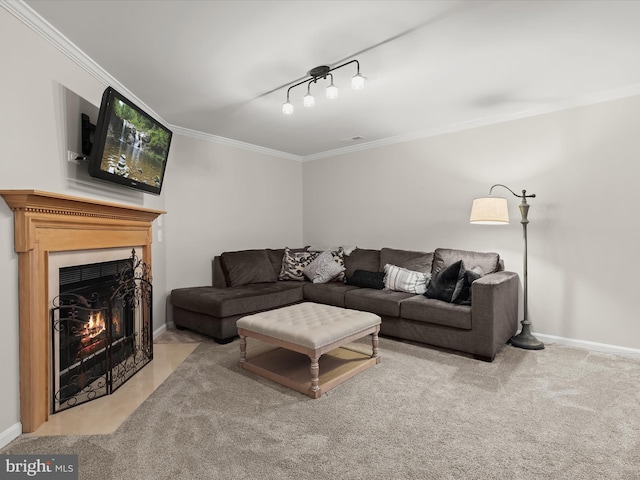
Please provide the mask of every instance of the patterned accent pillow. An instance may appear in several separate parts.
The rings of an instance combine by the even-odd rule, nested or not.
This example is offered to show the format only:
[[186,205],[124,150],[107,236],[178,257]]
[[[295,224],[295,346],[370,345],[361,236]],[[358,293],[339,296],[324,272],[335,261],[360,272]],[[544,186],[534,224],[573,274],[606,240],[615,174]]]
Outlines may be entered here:
[[304,270],[318,255],[318,253],[305,251],[301,252],[294,251],[287,247],[286,247],[284,252],[281,270],[278,279],[281,280],[287,280],[304,281]]
[[342,267],[342,270],[336,277],[331,280],[333,281],[344,282],[346,279],[345,271],[346,271],[344,260],[345,253],[343,248],[340,247],[336,250],[331,252],[333,259],[338,265],[340,267]]
[[309,264],[304,270],[304,275],[314,283],[326,283],[343,273],[345,269],[344,265],[340,266],[335,259],[333,252],[328,251],[324,251]]
[[431,279],[431,273],[426,273],[413,271],[400,267],[394,265],[386,264],[384,268],[385,275],[384,280],[384,284],[387,289],[409,293],[419,294],[423,294],[427,291],[427,287]]

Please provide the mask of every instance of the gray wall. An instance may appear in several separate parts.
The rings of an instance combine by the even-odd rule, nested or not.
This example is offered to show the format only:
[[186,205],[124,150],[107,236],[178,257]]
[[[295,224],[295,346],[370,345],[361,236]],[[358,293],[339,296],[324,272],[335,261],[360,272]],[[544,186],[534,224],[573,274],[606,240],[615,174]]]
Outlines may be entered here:
[[640,121],[640,97],[636,96],[499,124],[304,163],[304,243],[328,245],[351,244],[375,248],[386,246],[429,251],[441,247],[500,252],[508,269],[522,274],[523,241],[518,199],[502,188],[494,188],[494,195],[508,198],[511,222],[508,226],[469,225],[468,221],[473,198],[487,195],[491,185],[502,182],[517,192],[524,188],[538,196],[529,202],[529,308],[534,330],[545,335],[640,349],[640,326],[635,299],[637,284],[631,279],[638,266],[637,248],[640,243],[640,223],[634,211],[640,174],[638,128]]
[[167,248],[167,281],[168,289],[198,285],[211,285],[211,259],[224,251],[267,247],[280,248],[286,245],[294,247],[302,245],[302,166],[300,162],[274,157],[267,154],[244,150],[235,147],[178,135],[171,152],[180,159],[168,166],[166,189],[168,211],[165,224]]

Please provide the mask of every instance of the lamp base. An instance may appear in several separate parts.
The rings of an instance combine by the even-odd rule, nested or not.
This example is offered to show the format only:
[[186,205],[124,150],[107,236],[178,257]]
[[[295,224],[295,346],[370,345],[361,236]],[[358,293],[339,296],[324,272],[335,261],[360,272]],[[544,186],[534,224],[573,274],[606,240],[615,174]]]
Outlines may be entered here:
[[509,342],[512,346],[524,349],[533,350],[541,350],[545,348],[543,343],[534,336],[527,332],[522,332],[517,335],[512,337]]

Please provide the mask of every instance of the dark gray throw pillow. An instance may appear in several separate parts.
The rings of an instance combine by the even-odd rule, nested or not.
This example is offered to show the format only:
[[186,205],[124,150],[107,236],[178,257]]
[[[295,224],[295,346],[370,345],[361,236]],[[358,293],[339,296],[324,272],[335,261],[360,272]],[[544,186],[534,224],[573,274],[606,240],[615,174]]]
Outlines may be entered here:
[[348,285],[357,286],[363,288],[380,289],[380,290],[384,288],[384,278],[385,274],[384,272],[360,270],[356,270],[352,276],[347,278],[345,283]]
[[472,296],[471,285],[474,281],[482,277],[483,275],[482,269],[479,267],[475,267],[466,271],[465,269],[463,286],[458,297],[453,300],[453,303],[464,305],[471,305]]
[[450,303],[457,299],[463,290],[465,277],[465,270],[463,261],[459,260],[433,275],[428,287],[424,295],[429,298],[441,300]]
[[243,250],[245,251],[227,252],[221,253],[221,261],[228,285],[232,287],[237,286],[256,283],[276,282],[277,276],[273,268],[268,254],[266,250]]

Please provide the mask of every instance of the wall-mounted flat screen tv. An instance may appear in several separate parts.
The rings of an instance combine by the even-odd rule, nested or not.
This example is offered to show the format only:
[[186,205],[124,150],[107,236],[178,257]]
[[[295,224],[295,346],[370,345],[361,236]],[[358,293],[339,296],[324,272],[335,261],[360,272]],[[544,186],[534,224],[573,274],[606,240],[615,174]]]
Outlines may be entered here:
[[103,94],[89,159],[89,172],[91,176],[137,189],[154,194],[159,195],[162,188],[172,135],[171,131],[125,97],[109,86]]

